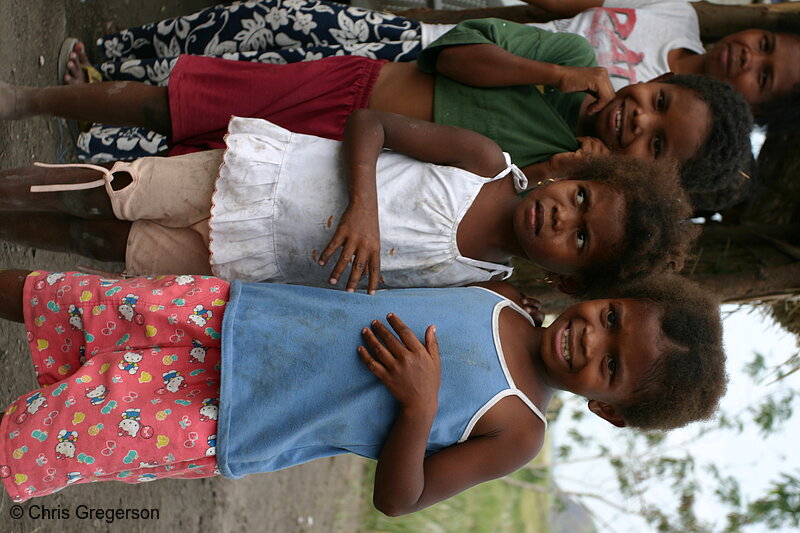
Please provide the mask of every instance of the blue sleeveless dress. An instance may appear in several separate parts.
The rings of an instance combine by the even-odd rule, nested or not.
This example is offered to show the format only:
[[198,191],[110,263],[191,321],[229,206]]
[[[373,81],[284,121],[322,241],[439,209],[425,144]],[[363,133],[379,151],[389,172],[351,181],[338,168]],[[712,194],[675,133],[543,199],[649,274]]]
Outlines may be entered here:
[[355,348],[363,344],[360,330],[391,312],[398,316],[422,339],[427,326],[435,323],[440,347],[442,374],[438,409],[427,445],[427,455],[467,439],[478,418],[499,400],[511,394],[520,397],[544,422],[544,417],[536,406],[516,387],[507,369],[499,342],[498,315],[504,307],[511,306],[524,315],[520,308],[493,292],[476,287],[466,288],[386,290],[373,295],[290,285],[237,283],[233,282],[222,328],[222,373],[217,454],[219,470],[225,477],[238,478],[246,474],[278,470],[318,458],[349,452],[376,459],[396,417],[398,404],[385,387],[361,362]]

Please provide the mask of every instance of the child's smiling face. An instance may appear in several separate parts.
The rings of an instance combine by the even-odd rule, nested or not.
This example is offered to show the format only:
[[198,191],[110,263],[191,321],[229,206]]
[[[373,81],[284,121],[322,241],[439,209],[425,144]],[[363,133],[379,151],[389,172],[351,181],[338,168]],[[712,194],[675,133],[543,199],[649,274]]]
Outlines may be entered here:
[[670,158],[681,164],[693,158],[704,144],[710,130],[711,114],[707,104],[700,99],[698,95],[689,89],[675,85],[659,82],[648,82],[626,86],[618,91],[614,99],[595,115],[585,118],[589,135],[597,137],[607,145],[613,152],[632,156],[645,161],[651,161]]
[[544,333],[540,353],[548,378],[553,386],[590,399],[590,408],[596,413],[595,407],[609,406],[616,407],[632,403],[646,380],[647,374],[664,351],[665,345],[669,342],[663,337],[660,310],[654,303],[631,299],[586,301],[572,306],[562,313]]
[[729,35],[715,43],[705,58],[703,66],[704,73],[731,84],[740,93],[751,106],[760,104],[785,95],[797,89],[800,82],[800,37],[786,33],[777,33],[759,29],[749,29]]
[[551,272],[566,275],[574,274],[607,261],[613,256],[614,250],[625,238],[625,200],[623,194],[616,189],[602,182],[571,180],[562,180],[532,190],[517,207],[514,216],[514,228],[517,240],[524,255],[541,267]]

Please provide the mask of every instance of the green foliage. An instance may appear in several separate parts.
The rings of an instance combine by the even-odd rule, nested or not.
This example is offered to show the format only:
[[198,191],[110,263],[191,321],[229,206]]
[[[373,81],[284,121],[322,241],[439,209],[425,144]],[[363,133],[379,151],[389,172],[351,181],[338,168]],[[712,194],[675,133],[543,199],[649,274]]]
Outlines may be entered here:
[[574,442],[579,445],[584,445],[588,444],[590,438],[586,436],[581,433],[575,428],[571,428],[568,433]]
[[647,445],[653,447],[657,446],[663,443],[667,435],[665,432],[644,432],[642,435],[646,441]]
[[753,502],[749,503],[744,511],[729,513],[726,532],[740,532],[744,526],[754,524],[765,524],[773,529],[786,526],[796,529],[800,527],[800,479],[795,475],[783,473],[778,481],[773,481],[766,495]]
[[763,380],[767,368],[766,359],[761,353],[755,352],[753,360],[745,365],[743,371],[755,382],[759,382]]
[[742,505],[742,498],[740,485],[736,478],[732,476],[726,476],[721,473],[715,464],[707,465],[707,472],[717,481],[718,485],[714,492],[720,502],[731,506],[737,508]]
[[571,446],[567,445],[560,445],[557,449],[557,455],[558,459],[564,459],[570,456],[572,452],[573,448]]
[[785,422],[791,418],[793,413],[793,409],[792,405],[795,398],[795,392],[791,390],[785,391],[779,398],[768,397],[759,405],[751,409],[753,415],[753,422],[757,424],[763,434],[766,435],[771,433],[778,429],[781,423]]

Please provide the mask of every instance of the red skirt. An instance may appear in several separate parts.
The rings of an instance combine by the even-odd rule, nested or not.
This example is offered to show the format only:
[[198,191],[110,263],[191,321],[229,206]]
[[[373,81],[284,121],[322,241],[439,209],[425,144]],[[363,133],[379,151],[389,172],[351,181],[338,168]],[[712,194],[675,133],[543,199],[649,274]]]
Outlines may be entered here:
[[354,110],[368,106],[372,90],[385,61],[353,56],[335,56],[314,61],[286,64],[270,64],[243,62],[210,57],[182,55],[172,71],[169,86],[169,101],[172,127],[171,156],[197,151],[225,147],[223,139],[231,116],[264,118],[293,132],[338,140],[342,139],[346,120]]

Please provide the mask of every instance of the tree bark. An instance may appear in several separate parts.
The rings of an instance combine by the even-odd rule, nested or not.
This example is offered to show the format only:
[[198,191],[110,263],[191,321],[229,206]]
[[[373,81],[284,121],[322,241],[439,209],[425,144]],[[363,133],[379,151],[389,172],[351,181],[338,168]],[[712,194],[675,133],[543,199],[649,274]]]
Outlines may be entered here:
[[734,303],[743,304],[761,302],[773,302],[784,299],[800,293],[800,263],[794,263],[745,273],[697,275],[688,277],[716,295],[724,303]]
[[700,26],[701,37],[704,42],[713,42],[728,34],[751,28],[762,28],[775,31],[790,32],[800,32],[800,4],[794,3],[771,4],[731,5],[720,5],[703,1],[691,4],[697,12]]
[[421,22],[436,24],[454,24],[466,20],[481,18],[498,18],[521,23],[528,23],[547,22],[561,17],[529,5],[521,6],[494,7],[456,10],[436,10],[424,8],[401,11],[396,14]]
[[[741,5],[720,5],[703,1],[691,3],[698,15],[701,37],[704,42],[713,42],[726,35],[749,28],[761,28],[786,32],[800,32],[800,3]],[[560,17],[537,8],[527,5],[520,6],[497,7],[459,10],[444,10],[416,9],[397,12],[400,15],[426,23],[454,24],[468,19],[492,17],[523,23],[546,22]]]

